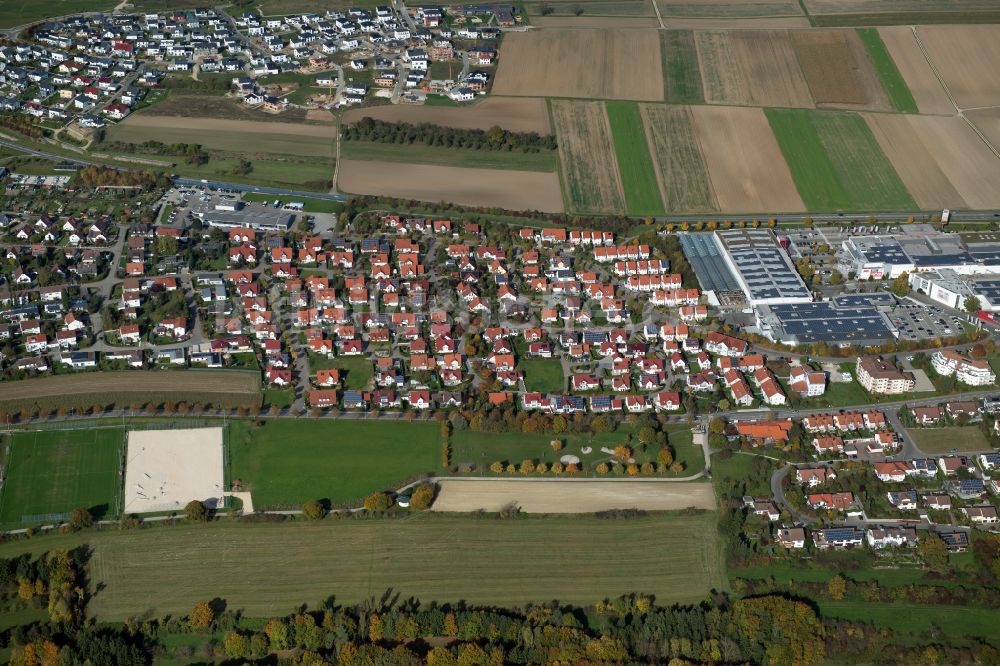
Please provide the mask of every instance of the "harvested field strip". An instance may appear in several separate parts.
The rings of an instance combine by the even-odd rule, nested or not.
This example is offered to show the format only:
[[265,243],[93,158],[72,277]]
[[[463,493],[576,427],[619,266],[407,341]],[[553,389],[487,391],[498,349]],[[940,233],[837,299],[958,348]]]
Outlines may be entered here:
[[887,114],[866,114],[865,118],[874,136],[921,209],[925,210],[937,208],[962,208],[968,205],[942,170],[928,146],[924,143],[907,117]]
[[809,210],[829,211],[846,208],[850,204],[850,200],[837,175],[835,168],[825,150],[816,130],[805,111],[789,109],[769,109],[765,112],[792,174],[797,189]]
[[[151,138],[166,144],[181,143],[198,144],[207,149],[257,154],[264,153],[270,154],[333,158],[336,151],[335,146],[336,140],[333,136],[274,133],[252,133],[236,128],[229,130],[196,128],[197,121],[189,120],[189,127],[164,127],[154,128],[142,123],[122,123],[110,129],[107,134],[109,140],[128,143],[141,144]],[[281,126],[277,124],[257,123],[269,128]],[[178,159],[181,157],[164,155],[163,159]]]
[[996,75],[1000,67],[1000,25],[972,25],[968,26],[931,26],[918,28],[916,35],[958,106],[963,109],[1000,105],[1000,78]]
[[826,14],[895,13],[919,11],[925,12],[956,13],[995,9],[995,0],[804,0],[805,8],[812,14]]
[[720,210],[726,213],[797,212],[805,209],[765,114],[760,108],[695,106],[691,110],[699,140]]
[[535,23],[534,19],[538,17],[544,18],[551,17],[571,17],[578,18],[617,17],[639,17],[654,16],[651,0],[550,0],[530,1],[524,3],[525,10]]
[[786,29],[807,28],[811,27],[808,19],[804,16],[791,17],[736,18],[702,18],[670,17],[665,20],[665,27],[672,29],[688,29],[697,30],[720,29],[736,29],[740,30],[755,29]]
[[799,16],[803,14],[801,6],[796,0],[753,0],[749,2],[736,0],[658,0],[658,5],[662,14],[668,16],[718,18],[745,18],[766,17]]
[[700,74],[704,87],[704,98],[706,102],[721,104],[749,105],[752,99],[749,85],[742,73],[740,63],[729,38],[729,33],[721,31],[695,32],[695,38],[700,66]]
[[344,112],[343,123],[350,124],[367,117],[388,122],[431,123],[442,126],[464,129],[479,129],[486,130],[498,125],[511,132],[535,132],[542,135],[552,134],[546,102],[543,98],[501,97],[491,95],[482,101],[471,106],[451,108],[416,106],[402,104],[350,109]]
[[539,482],[532,480],[470,480],[442,481],[433,509],[440,512],[500,511],[512,502],[528,513],[551,513],[556,510],[571,513],[589,513],[619,509],[637,509],[649,511],[680,510],[691,508],[711,510],[717,508],[712,484],[696,482],[686,483],[609,481],[555,481]]
[[558,142],[569,207],[579,212],[618,213],[624,212],[625,200],[610,127],[604,104],[600,102],[579,102],[553,99],[551,105]]
[[926,146],[948,179],[970,207],[976,209],[990,209],[1000,207],[1000,160],[962,118],[953,117],[923,116],[907,116],[921,140]]
[[609,101],[606,106],[615,146],[616,155],[626,203],[626,212],[630,215],[661,215],[665,212],[646,138],[637,102]]
[[883,86],[895,110],[905,113],[918,113],[917,104],[891,55],[889,53],[877,29],[873,28],[858,28],[857,32],[868,53]]
[[395,144],[360,141],[344,141],[341,146],[341,158],[345,160],[366,160],[474,168],[519,170],[524,171],[556,171],[558,163],[558,154],[555,150],[533,153],[526,153],[518,151],[505,151],[475,150],[418,144]]
[[338,186],[342,191],[357,194],[370,194],[434,202],[448,201],[463,205],[502,208],[509,210],[560,212],[564,210],[558,174],[550,172],[500,170],[358,160],[341,160],[338,176]]
[[813,107],[814,103],[797,58],[789,32],[784,30],[756,31],[732,31],[729,38],[733,40],[737,61],[741,64],[744,78],[749,84],[753,104],[759,106]]
[[86,373],[45,377],[0,383],[0,409],[9,413],[35,409],[48,410],[63,408],[89,407],[94,405],[126,407],[135,403],[143,404],[149,402],[159,405],[166,401],[209,404],[223,408],[260,406],[260,378],[256,372],[201,370],[175,371],[171,370]]
[[798,59],[814,100],[819,105],[840,106],[885,111],[893,109],[891,103],[865,47],[860,38],[853,30],[811,30],[791,32],[792,40]]
[[538,97],[570,97],[594,99],[628,99],[644,101],[660,101],[663,97],[663,76],[661,66],[660,41],[657,30],[599,29],[552,29],[509,33],[504,37],[493,92],[498,95]]
[[1000,23],[1000,10],[986,10],[984,11],[962,11],[956,12],[942,11],[938,12],[926,11],[883,13],[843,14],[811,15],[811,20],[814,26],[819,27],[897,26],[947,24],[993,24]]
[[[502,521],[455,515],[421,514],[402,520],[352,520],[250,524],[232,521],[203,525],[159,526],[151,529],[90,532],[17,541],[0,545],[0,557],[88,543],[93,549],[88,579],[102,589],[88,603],[90,614],[110,622],[149,612],[150,617],[187,612],[197,601],[217,597],[254,618],[289,613],[304,603],[314,608],[334,593],[338,604],[360,603],[391,589],[403,598],[511,606],[549,598],[581,605],[638,591],[655,596],[659,604],[698,602],[711,590],[727,587],[715,511],[692,514],[657,514],[629,520],[605,520],[584,516],[532,518]],[[619,559],[627,552],[629,567],[608,566]]]
[[913,97],[920,113],[931,114],[955,114],[955,108],[932,69],[916,40],[913,30],[907,26],[878,28],[878,32],[882,41]]
[[704,157],[695,129],[693,117],[689,108],[648,104],[641,107],[646,132],[657,171],[663,201],[669,212],[712,212],[718,209]]
[[670,30],[662,33],[662,50],[666,101],[680,104],[703,103],[705,98],[698,59],[698,54],[693,32],[689,30]]
[[810,112],[812,122],[848,196],[850,206],[859,210],[912,210],[916,205],[889,161],[883,153],[874,137],[862,118],[855,113],[835,112]]

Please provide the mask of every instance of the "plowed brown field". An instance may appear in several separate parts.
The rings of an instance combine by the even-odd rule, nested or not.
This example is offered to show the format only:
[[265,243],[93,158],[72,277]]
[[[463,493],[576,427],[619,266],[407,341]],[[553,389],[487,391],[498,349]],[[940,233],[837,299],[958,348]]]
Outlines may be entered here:
[[851,30],[805,31],[791,32],[794,48],[814,101],[818,105],[886,111],[892,110],[888,97],[881,85],[877,74],[856,31]]
[[493,90],[496,95],[568,97],[657,101],[664,99],[659,36],[656,30],[600,29],[547,29],[507,34],[501,47],[500,61]]
[[955,109],[919,47],[911,28],[906,26],[879,27],[879,34],[906,83],[917,104],[919,112],[926,114],[955,114]]
[[475,106],[456,108],[401,105],[390,105],[350,109],[344,113],[344,123],[351,123],[365,117],[369,117],[387,122],[428,123],[464,129],[485,129],[498,125],[507,130],[517,132],[536,132],[543,135],[552,133],[546,102],[540,98],[509,98],[490,96]]
[[938,116],[908,116],[871,114],[867,120],[881,146],[911,193],[922,207],[932,208],[964,206],[975,209],[988,209],[1000,206],[1000,160],[962,118]]
[[970,26],[926,26],[917,29],[917,35],[958,106],[963,109],[1000,105],[1000,78],[997,74],[1000,69],[1000,25],[974,25]]
[[774,212],[797,212],[806,210],[763,110],[754,108],[696,106],[691,108],[713,186],[721,211],[729,213]]
[[496,207],[520,211],[534,210],[548,212],[562,212],[564,208],[557,173],[551,173],[437,166],[373,161],[342,160],[338,174],[338,187],[348,193],[371,194],[426,201],[447,201],[470,206]]

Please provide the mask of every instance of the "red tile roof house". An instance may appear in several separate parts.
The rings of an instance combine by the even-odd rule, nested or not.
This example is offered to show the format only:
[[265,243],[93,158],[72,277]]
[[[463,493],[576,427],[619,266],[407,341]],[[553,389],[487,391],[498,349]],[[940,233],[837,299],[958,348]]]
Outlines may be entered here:
[[317,389],[315,390],[310,390],[308,394],[308,399],[310,406],[317,408],[327,408],[336,406],[338,403],[338,391],[335,389]]

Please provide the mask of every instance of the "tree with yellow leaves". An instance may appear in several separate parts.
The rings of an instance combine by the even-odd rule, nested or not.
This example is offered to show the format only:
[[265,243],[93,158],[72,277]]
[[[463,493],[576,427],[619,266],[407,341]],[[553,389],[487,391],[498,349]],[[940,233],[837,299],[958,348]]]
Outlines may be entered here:
[[195,604],[189,616],[189,623],[192,628],[199,630],[205,630],[211,627],[215,620],[215,612],[207,601],[202,601]]

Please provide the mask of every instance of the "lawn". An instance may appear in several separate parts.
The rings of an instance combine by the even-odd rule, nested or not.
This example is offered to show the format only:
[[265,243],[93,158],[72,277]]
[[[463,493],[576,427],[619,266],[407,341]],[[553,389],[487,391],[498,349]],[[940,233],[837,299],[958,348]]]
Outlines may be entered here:
[[592,517],[531,518],[507,521],[455,515],[421,514],[402,520],[345,520],[310,523],[249,524],[234,522],[52,536],[0,545],[0,558],[87,542],[95,551],[90,568],[91,585],[103,587],[90,601],[90,613],[107,622],[147,613],[154,616],[187,613],[198,600],[222,598],[230,610],[243,610],[246,616],[264,617],[291,612],[305,602],[314,608],[333,594],[338,604],[361,603],[390,589],[401,598],[509,606],[551,599],[583,605],[631,592],[654,595],[658,604],[697,603],[712,589],[725,589],[726,582],[714,511],[695,514],[667,513],[627,520],[604,520]]
[[420,144],[390,144],[361,141],[344,141],[341,146],[341,158],[345,159],[408,163],[470,168],[481,168],[553,172],[557,169],[558,155],[556,151],[544,151],[536,153],[462,149]]
[[903,632],[920,634],[923,638],[936,627],[942,634],[952,637],[969,636],[992,639],[996,637],[996,629],[1000,620],[1000,609],[950,605],[946,607],[914,604],[886,604],[857,601],[820,601],[819,605],[822,616],[847,619],[853,621],[870,623],[880,627],[888,627]]
[[518,364],[518,368],[524,372],[524,383],[527,391],[535,391],[545,393],[562,393],[565,389],[564,375],[560,361],[556,359],[537,358],[539,359],[524,359]]
[[263,390],[263,404],[265,407],[276,406],[280,408],[288,408],[294,403],[295,397],[295,393],[293,389],[279,389],[269,388]]
[[766,109],[767,116],[791,172],[798,191],[809,210],[820,211],[851,210],[887,210],[914,209],[916,205],[889,161],[882,152],[870,130],[862,118],[857,113],[792,109]]
[[231,477],[242,481],[251,491],[256,508],[271,506],[296,506],[309,499],[325,499],[336,505],[354,505],[373,491],[391,489],[417,475],[439,470],[441,454],[440,428],[432,423],[338,420],[308,420],[270,419],[259,426],[247,421],[232,422],[229,430]]
[[665,86],[665,100],[670,103],[689,104],[697,104],[704,103],[704,94],[693,30],[670,30],[662,33],[661,44],[662,64]]
[[97,517],[113,517],[121,484],[119,478],[120,458],[124,437],[120,427],[98,429],[16,433],[6,438],[10,448],[5,472],[6,477],[0,502],[0,524],[18,525],[22,522],[38,523],[47,519],[43,517],[25,520],[25,517],[68,512],[75,508],[84,507]]
[[978,451],[991,451],[992,448],[979,426],[954,426],[952,427],[930,428],[908,428],[907,431],[911,436],[920,450],[928,454],[948,453],[953,449],[963,452]]
[[344,388],[351,390],[359,390],[365,388],[374,374],[373,364],[367,356],[338,356],[331,359],[321,356],[310,354],[309,361],[310,371],[314,376],[317,370],[338,368],[343,372],[342,383]]
[[637,103],[626,101],[607,101],[606,106],[613,137],[620,175],[625,195],[627,213],[631,215],[664,215],[665,211],[661,197],[655,169],[649,151],[648,143]]
[[3,0],[0,4],[0,28],[8,28],[22,25],[49,17],[62,16],[83,12],[104,11],[110,11],[118,3],[114,0]]
[[905,81],[880,36],[877,28],[858,28],[857,31],[875,67],[883,86],[896,110],[905,113],[918,113],[918,107]]
[[[227,159],[212,157],[207,164],[199,166],[192,165],[177,157],[142,154],[131,154],[122,156],[127,159],[131,157],[145,159],[172,164],[172,167],[161,167],[162,170],[171,171],[181,176],[196,178],[216,179],[224,181],[266,186],[283,185],[291,185],[299,188],[326,192],[330,189],[334,166],[333,159],[316,158],[306,161],[290,158],[286,159],[277,157],[252,159],[252,170],[249,174],[241,175],[232,174],[232,170],[238,166],[240,156],[232,155]],[[135,168],[135,163],[122,161],[122,164]]]

